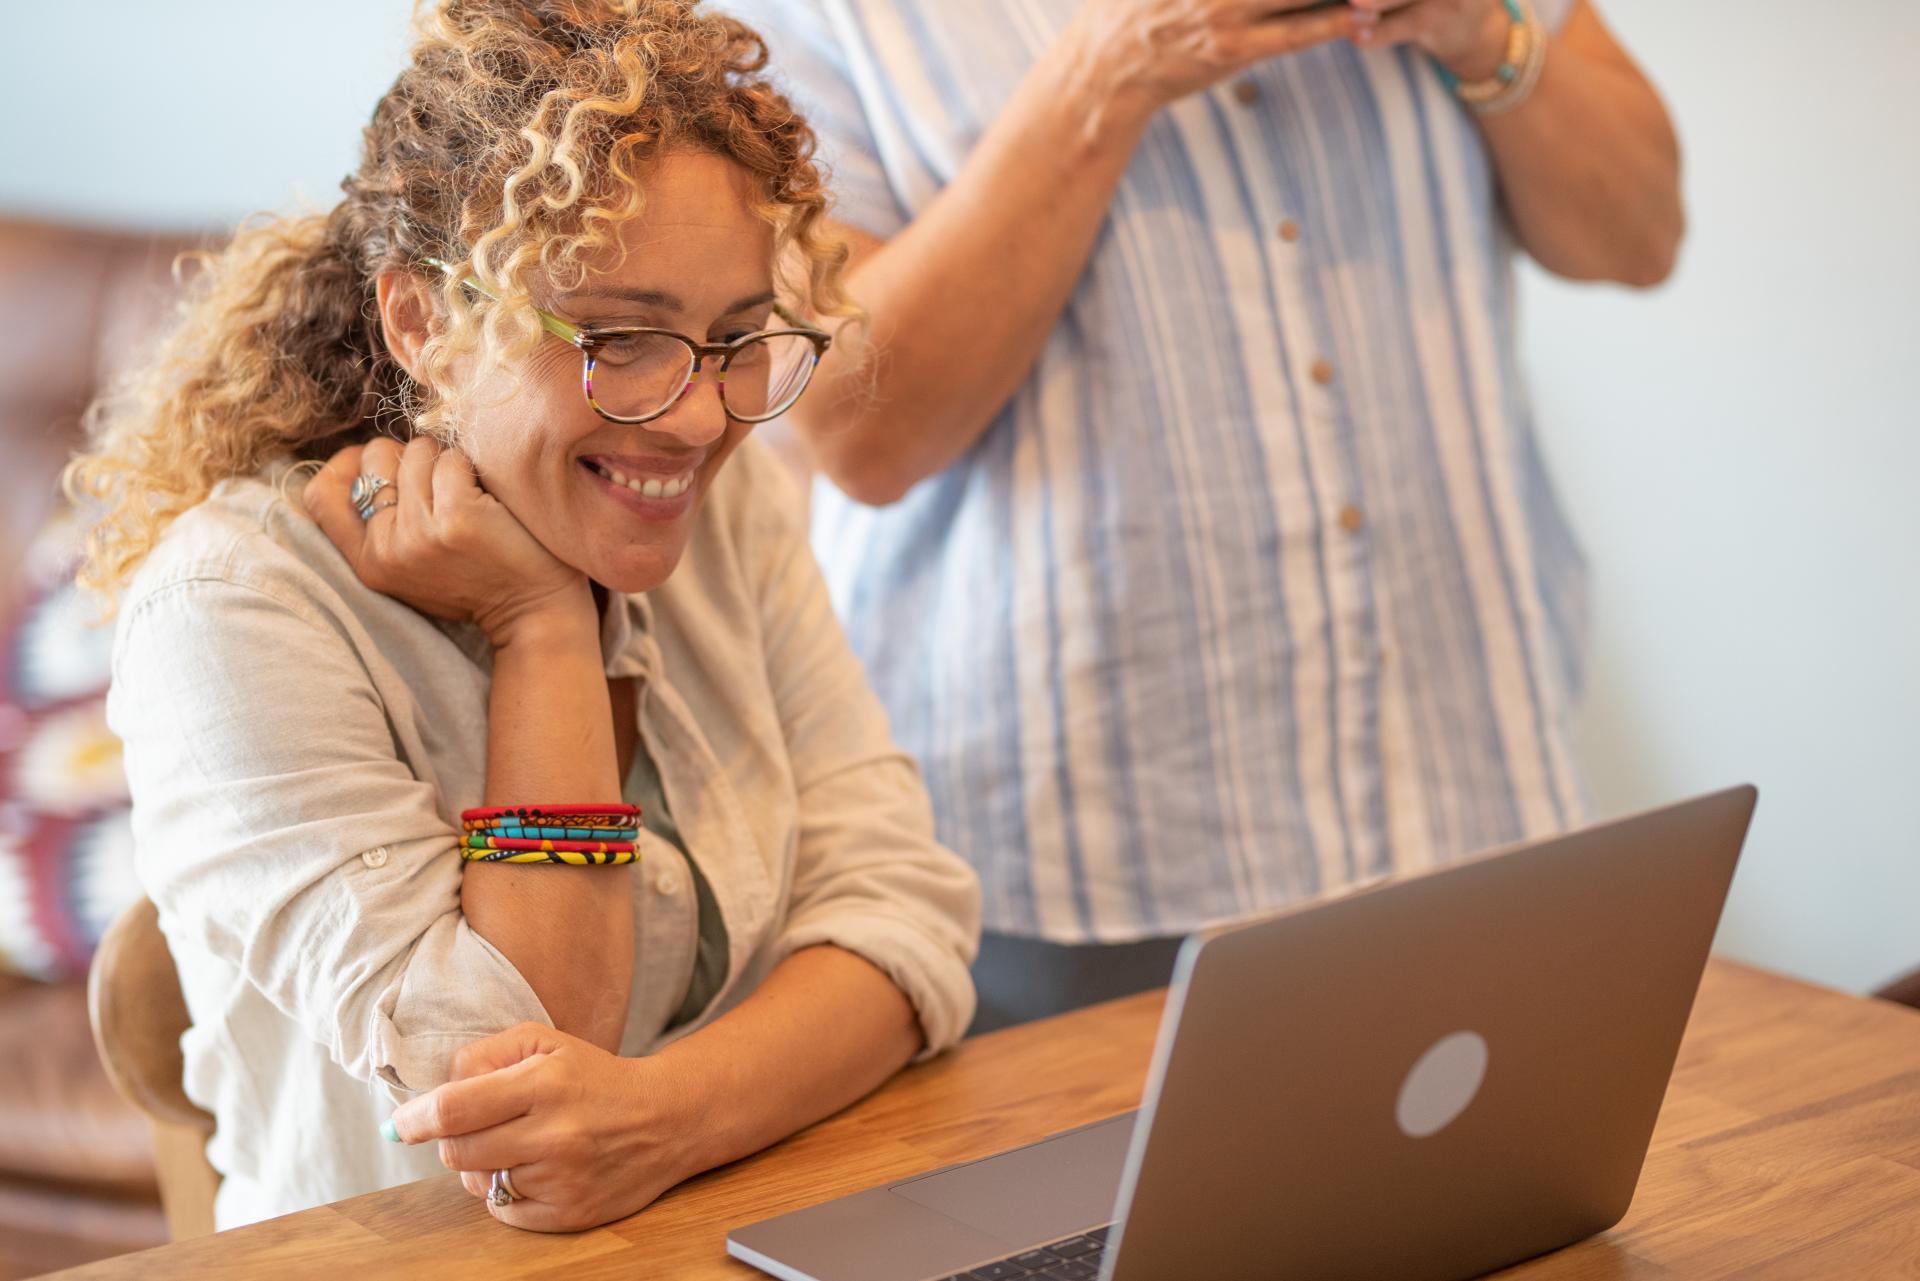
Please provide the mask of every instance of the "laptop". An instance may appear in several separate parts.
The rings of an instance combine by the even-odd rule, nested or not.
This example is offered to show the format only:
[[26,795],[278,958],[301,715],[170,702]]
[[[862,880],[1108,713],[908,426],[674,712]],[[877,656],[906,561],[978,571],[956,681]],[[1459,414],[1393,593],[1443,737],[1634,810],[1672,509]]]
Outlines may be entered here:
[[1627,1212],[1757,796],[1746,785],[1188,938],[1179,955],[1140,1108],[1009,1152],[901,1180],[732,1231],[728,1254],[785,1281],[1122,1281],[1380,1278],[1455,1281],[1548,1252],[1610,1228]]

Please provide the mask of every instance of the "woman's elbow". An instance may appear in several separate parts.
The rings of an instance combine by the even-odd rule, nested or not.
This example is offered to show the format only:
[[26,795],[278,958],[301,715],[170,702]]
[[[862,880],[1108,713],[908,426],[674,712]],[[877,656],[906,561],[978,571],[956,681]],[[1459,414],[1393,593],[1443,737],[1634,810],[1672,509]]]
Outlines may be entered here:
[[898,502],[913,488],[916,478],[908,476],[890,460],[870,449],[817,452],[823,474],[846,496],[856,502],[869,507],[886,507]]
[[1686,229],[1684,212],[1677,200],[1669,211],[1647,228],[1619,276],[1621,283],[1638,288],[1656,287],[1669,279],[1675,269]]

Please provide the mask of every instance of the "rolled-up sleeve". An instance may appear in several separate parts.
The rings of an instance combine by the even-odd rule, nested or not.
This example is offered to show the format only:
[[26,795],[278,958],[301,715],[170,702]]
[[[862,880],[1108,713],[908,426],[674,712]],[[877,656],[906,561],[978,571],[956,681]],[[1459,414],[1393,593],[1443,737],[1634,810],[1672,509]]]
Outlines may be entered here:
[[219,578],[189,578],[164,585],[127,607],[117,639],[108,720],[123,741],[133,797],[137,871],[183,967],[205,955],[231,966],[352,1075],[403,1096],[443,1083],[458,1047],[521,1021],[550,1022],[536,994],[502,954],[470,928],[461,912],[458,832],[443,815],[434,789],[400,760],[385,709],[346,631],[314,604]]
[[[980,923],[979,881],[970,866],[935,841],[930,803],[915,764],[892,741],[886,718],[831,610],[825,585],[795,514],[778,522],[761,598],[767,666],[792,761],[799,811],[798,846],[785,925],[776,939],[776,957],[816,944],[833,944],[858,954],[888,975],[915,1007],[924,1036],[923,1057],[944,1049],[963,1036],[974,1012],[975,996],[969,968],[978,946]],[[770,495],[760,512],[791,508]]]

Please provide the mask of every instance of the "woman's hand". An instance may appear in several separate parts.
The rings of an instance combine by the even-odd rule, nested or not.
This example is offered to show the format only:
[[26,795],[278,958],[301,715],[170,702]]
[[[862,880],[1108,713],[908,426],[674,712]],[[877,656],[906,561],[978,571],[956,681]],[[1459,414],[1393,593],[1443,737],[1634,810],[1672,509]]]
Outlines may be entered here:
[[[305,488],[307,510],[368,586],[434,616],[478,624],[498,646],[507,644],[517,630],[559,616],[571,624],[594,626],[595,611],[587,577],[555,557],[496,499],[481,487],[468,457],[458,449],[444,449],[431,438],[417,437],[405,444],[383,437],[338,451]],[[350,500],[351,485],[363,473],[389,482],[374,495],[372,516],[363,519]]]
[[1356,8],[1374,18],[1355,31],[1354,42],[1362,48],[1383,48],[1412,43],[1465,81],[1490,79],[1505,58],[1511,21],[1501,0],[1351,0]]
[[485,1197],[494,1170],[508,1169],[519,1199],[490,1210],[501,1221],[522,1229],[555,1232],[585,1229],[631,1215],[704,1167],[694,1149],[702,1123],[686,1090],[676,1088],[671,1072],[654,1058],[625,1059],[542,1024],[527,1023],[470,1045],[455,1054],[454,1080],[400,1106],[391,1119],[399,1140],[413,1145],[438,1140],[440,1158],[472,1195]]
[[1259,62],[1353,35],[1360,26],[1374,22],[1376,14],[1344,4],[1317,9],[1314,0],[1084,0],[1067,30],[1076,43],[1074,63],[1093,68],[1111,90],[1137,96],[1149,112],[1213,85]]

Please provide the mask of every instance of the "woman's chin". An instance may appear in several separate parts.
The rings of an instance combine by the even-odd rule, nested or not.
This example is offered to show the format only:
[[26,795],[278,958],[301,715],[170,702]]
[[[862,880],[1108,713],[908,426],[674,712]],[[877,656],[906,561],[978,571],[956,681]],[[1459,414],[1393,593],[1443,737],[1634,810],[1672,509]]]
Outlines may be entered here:
[[586,570],[590,578],[611,591],[626,594],[641,594],[658,587],[671,575],[679,560],[682,548],[676,545],[673,549],[628,549],[614,555],[594,558]]

